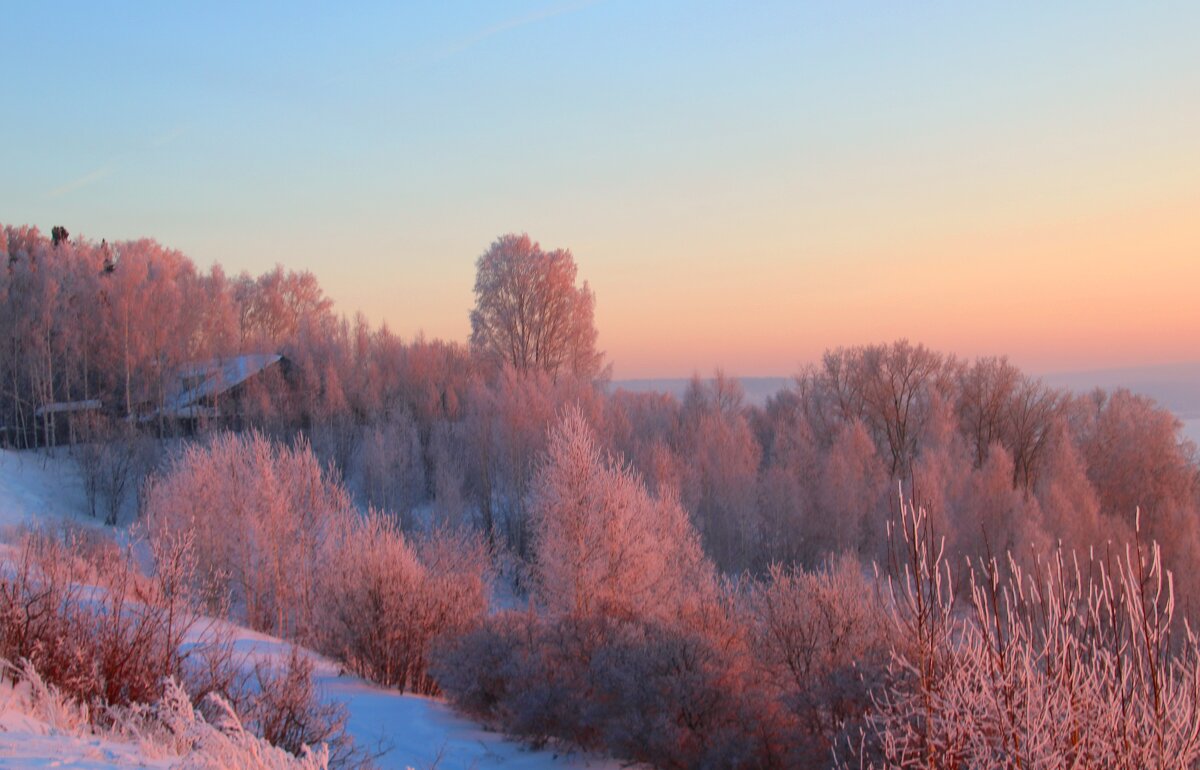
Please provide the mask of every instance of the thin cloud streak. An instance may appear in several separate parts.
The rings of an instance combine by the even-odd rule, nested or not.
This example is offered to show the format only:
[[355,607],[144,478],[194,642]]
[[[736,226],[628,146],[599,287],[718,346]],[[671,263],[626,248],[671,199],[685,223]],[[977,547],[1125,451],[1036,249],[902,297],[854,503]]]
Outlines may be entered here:
[[54,188],[47,193],[46,198],[52,200],[92,185],[110,176],[117,169],[117,161],[127,161],[131,158],[143,155],[148,151],[155,150],[171,145],[187,133],[188,127],[181,124],[164,133],[145,140],[141,149],[135,152],[128,152],[117,156],[104,165],[96,168],[88,173]]
[[65,183],[49,191],[46,197],[50,199],[57,199],[67,194],[89,186],[109,176],[113,170],[113,166],[109,164],[95,169],[80,177]]
[[578,2],[550,6],[526,15],[506,20],[485,29],[448,46],[431,57],[431,61],[440,61],[463,52],[489,39],[505,32],[538,22],[575,12],[596,4],[599,0],[585,0]]
[[[549,6],[526,15],[505,20],[439,48],[426,47],[371,64],[370,69],[377,70],[398,68],[403,71],[411,71],[452,58],[474,47],[487,40],[507,32],[542,21],[576,12],[596,4],[601,0],[584,0],[577,2]],[[325,87],[341,84],[361,77],[348,70],[319,79],[318,84]]]

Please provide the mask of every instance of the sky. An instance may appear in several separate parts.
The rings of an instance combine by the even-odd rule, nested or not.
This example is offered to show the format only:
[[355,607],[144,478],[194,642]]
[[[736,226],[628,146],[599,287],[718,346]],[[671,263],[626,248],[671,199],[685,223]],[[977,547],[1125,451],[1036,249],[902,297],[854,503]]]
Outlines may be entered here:
[[147,236],[230,273],[263,271],[277,264],[312,271],[343,313],[360,312],[400,334],[467,340],[476,258],[503,232],[527,232],[546,248],[569,248],[597,297],[596,326],[617,378],[685,376],[718,367],[743,376],[789,375],[828,348],[906,338],[964,356],[1005,354],[1035,373],[1200,360],[1200,3],[597,2],[367,3],[5,3],[0,63],[7,103],[0,125],[0,221],[112,240]]

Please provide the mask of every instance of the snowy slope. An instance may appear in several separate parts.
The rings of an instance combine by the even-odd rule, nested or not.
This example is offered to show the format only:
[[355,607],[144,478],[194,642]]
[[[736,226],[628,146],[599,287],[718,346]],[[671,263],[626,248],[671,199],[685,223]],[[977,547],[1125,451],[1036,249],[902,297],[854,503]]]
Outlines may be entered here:
[[108,740],[87,735],[75,735],[55,729],[41,720],[15,709],[5,709],[0,705],[0,766],[12,770],[33,770],[39,768],[77,768],[81,770],[108,770],[112,768],[148,767],[169,768],[174,758],[153,758],[139,745]]
[[[522,770],[589,768],[593,770],[613,770],[626,766],[614,760],[529,750],[458,715],[440,699],[400,693],[377,686],[342,671],[338,663],[308,650],[314,665],[314,677],[324,699],[346,704],[349,712],[348,728],[358,746],[373,752],[387,750],[375,763],[382,770],[412,767],[418,769],[435,767],[439,770],[465,770],[495,768]],[[291,649],[290,643],[271,636],[215,620],[212,626],[201,631],[196,641],[206,633],[231,634],[236,654],[248,668],[260,661],[275,661],[282,664]]]
[[0,531],[27,520],[60,517],[91,521],[86,515],[86,498],[72,460],[63,453],[48,455],[41,452],[20,452],[12,450],[0,450]]
[[[381,768],[436,768],[444,770],[587,768],[614,770],[622,765],[616,761],[557,755],[550,751],[531,751],[455,714],[441,699],[399,694],[343,673],[335,662],[310,652],[316,664],[314,674],[324,698],[347,704],[349,714],[348,727],[358,745],[373,751],[387,749],[375,762]],[[138,746],[55,729],[14,707],[12,693],[0,691],[0,768],[75,768],[170,767],[170,761],[148,755]],[[0,452],[0,531],[23,522],[59,517],[86,522],[83,492],[69,458],[4,450]],[[278,639],[215,620],[205,628],[230,632],[246,667],[263,658],[284,659],[291,645]]]

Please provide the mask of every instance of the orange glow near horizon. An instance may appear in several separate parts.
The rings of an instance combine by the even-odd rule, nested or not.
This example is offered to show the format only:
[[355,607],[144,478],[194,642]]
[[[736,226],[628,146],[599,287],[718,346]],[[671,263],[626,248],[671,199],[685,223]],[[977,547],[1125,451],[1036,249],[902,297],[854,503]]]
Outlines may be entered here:
[[[1200,360],[1200,230],[1192,215],[1200,209],[1200,196],[1183,197],[1165,204],[1053,215],[945,233],[861,232],[771,244],[765,233],[757,243],[727,244],[719,237],[677,241],[647,239],[638,254],[623,253],[618,242],[599,241],[573,247],[582,275],[597,293],[599,340],[619,378],[682,377],[719,368],[743,376],[791,375],[829,348],[906,338],[959,356],[1006,355],[1031,372],[1052,372]],[[409,337],[421,328],[430,336],[466,340],[474,254],[455,266],[456,285],[410,279],[388,293],[387,305],[367,314]],[[409,317],[423,325],[407,327]],[[561,245],[543,237],[543,245]]]
[[[683,267],[637,286],[611,286],[625,298],[616,308],[609,293],[600,292],[600,330],[621,374],[659,376],[719,365],[742,374],[790,374],[831,347],[906,338],[964,356],[1007,354],[1027,369],[1044,372],[1200,360],[1200,189],[1164,158],[1157,163],[1123,175],[1110,166],[1103,171],[1125,183],[1104,185],[1072,168],[1049,169],[1029,186],[1040,194],[950,185],[919,200],[898,198],[857,209],[831,207],[826,222],[800,209],[790,218],[776,212],[774,222],[789,222],[782,233],[758,229],[760,242],[662,260]],[[1063,181],[1076,177],[1078,191]]]
[[883,251],[858,259],[799,260],[751,270],[739,270],[738,259],[704,276],[700,258],[695,273],[672,282],[670,269],[644,283],[595,281],[601,342],[620,378],[678,377],[719,367],[742,375],[786,375],[819,358],[826,348],[907,338],[961,356],[1006,355],[1035,373],[1200,360],[1200,231],[1187,217],[1200,209],[1200,200],[1184,200],[1174,205],[1124,211],[1034,228],[1015,228],[981,237],[966,235],[926,241],[907,258],[890,260]]

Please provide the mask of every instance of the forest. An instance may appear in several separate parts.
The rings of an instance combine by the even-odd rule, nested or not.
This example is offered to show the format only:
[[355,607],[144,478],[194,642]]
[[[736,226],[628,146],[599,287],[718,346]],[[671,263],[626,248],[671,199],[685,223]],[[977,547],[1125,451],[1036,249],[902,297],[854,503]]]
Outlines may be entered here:
[[[69,454],[88,492],[92,515],[140,532],[157,557],[149,574],[178,581],[153,595],[301,643],[388,687],[443,696],[463,712],[532,744],[577,747],[658,767],[1189,767],[1200,761],[1200,650],[1187,622],[1200,608],[1200,466],[1170,411],[1128,390],[1076,393],[1048,386],[1003,358],[963,359],[905,339],[830,349],[763,405],[748,402],[734,375],[695,376],[683,396],[630,392],[613,383],[594,318],[596,298],[568,249],[545,250],[526,234],[502,235],[479,255],[469,341],[408,338],[337,313],[313,274],[285,269],[231,276],[150,240],[102,242],[6,225],[0,245],[0,446]],[[126,690],[98,687],[37,640],[64,632],[30,622],[37,578],[0,579],[1,658],[31,660],[45,677],[90,703],[129,700]],[[265,356],[281,362],[238,384],[234,399],[178,409],[195,366]],[[192,674],[192,691],[220,687]],[[179,647],[170,629],[154,644]],[[139,697],[154,700],[152,676]]]

